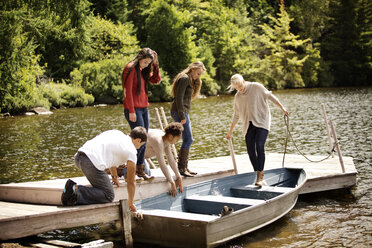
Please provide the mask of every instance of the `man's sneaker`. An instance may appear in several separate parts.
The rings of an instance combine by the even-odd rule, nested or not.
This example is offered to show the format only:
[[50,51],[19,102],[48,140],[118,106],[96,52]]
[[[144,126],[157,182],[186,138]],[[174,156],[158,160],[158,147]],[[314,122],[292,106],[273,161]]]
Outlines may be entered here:
[[62,204],[65,206],[72,206],[76,205],[77,200],[77,196],[73,189],[73,188],[76,184],[75,182],[69,179],[68,179],[63,190],[63,192],[61,198]]

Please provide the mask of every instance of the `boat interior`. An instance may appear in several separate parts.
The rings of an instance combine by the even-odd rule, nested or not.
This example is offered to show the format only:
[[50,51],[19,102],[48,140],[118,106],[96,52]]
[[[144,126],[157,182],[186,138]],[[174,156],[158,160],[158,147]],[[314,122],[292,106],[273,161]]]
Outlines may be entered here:
[[183,203],[184,211],[192,213],[218,215],[222,213],[224,206],[227,206],[235,211],[245,208],[264,203],[270,199],[292,190],[294,188],[282,187],[275,187],[267,186],[259,187],[252,185],[244,185],[246,186],[232,187],[230,189],[230,195],[202,195],[196,194],[184,197]]
[[264,186],[260,187],[254,185],[256,178],[255,173],[247,173],[213,180],[189,186],[184,188],[184,193],[174,198],[164,195],[147,199],[141,203],[141,209],[158,209],[206,215],[224,215],[223,210],[225,205],[234,211],[264,203],[275,197],[279,196],[294,189],[301,181],[301,170],[291,169],[276,169],[264,174]]

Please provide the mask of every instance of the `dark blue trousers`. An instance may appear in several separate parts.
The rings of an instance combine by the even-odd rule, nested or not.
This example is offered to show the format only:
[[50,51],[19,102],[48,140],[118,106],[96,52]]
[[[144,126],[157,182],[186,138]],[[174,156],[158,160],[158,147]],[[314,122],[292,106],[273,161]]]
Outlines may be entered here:
[[250,124],[246,134],[245,138],[247,149],[248,154],[251,162],[254,169],[254,171],[263,171],[264,169],[265,157],[265,150],[264,148],[265,144],[268,134],[269,131],[263,128],[261,128],[255,127],[250,121]]

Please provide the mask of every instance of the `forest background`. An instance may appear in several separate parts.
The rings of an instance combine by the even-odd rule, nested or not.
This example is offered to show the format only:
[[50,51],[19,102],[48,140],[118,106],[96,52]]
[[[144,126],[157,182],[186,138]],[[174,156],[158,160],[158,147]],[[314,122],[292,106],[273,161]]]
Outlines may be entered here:
[[26,111],[38,106],[53,108],[83,106],[99,103],[121,103],[123,99],[121,74],[125,65],[136,56],[141,47],[150,47],[158,53],[162,77],[162,84],[150,87],[149,101],[170,101],[172,79],[191,62],[199,59],[206,65],[207,71],[203,76],[202,95],[224,94],[232,74],[241,73],[247,81],[257,81],[272,89],[348,86],[371,86],[372,62],[372,1],[368,0],[196,0],[53,0],[6,0],[0,2],[0,112],[14,114]]

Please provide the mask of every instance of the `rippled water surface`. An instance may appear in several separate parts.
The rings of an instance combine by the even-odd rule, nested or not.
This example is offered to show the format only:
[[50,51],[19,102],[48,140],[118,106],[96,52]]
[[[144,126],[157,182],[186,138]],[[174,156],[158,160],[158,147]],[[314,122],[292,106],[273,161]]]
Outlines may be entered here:
[[[312,89],[279,91],[273,92],[290,111],[290,123],[293,136],[301,150],[307,154],[327,156],[328,144],[320,104],[325,103],[328,116],[335,124],[343,155],[353,157],[355,165],[358,171],[357,184],[352,190],[339,190],[301,196],[296,206],[291,212],[271,225],[227,243],[222,247],[372,247],[372,181],[371,177],[372,167],[372,88],[339,88],[337,89]],[[105,130],[116,129],[128,132],[129,127],[123,115],[122,105],[79,108],[57,110],[50,116],[20,116],[0,119],[0,183],[30,181],[77,176],[83,176],[73,165],[73,155],[84,142]],[[198,159],[230,155],[225,137],[231,123],[233,96],[219,96],[195,100],[192,104],[192,111],[190,115],[195,140],[191,152],[191,159]],[[63,239],[95,239],[100,238],[116,240],[120,239],[120,232],[117,226],[110,224],[66,231],[56,231],[45,234]],[[281,111],[271,104],[272,122],[271,129],[266,145],[266,152],[282,153],[284,149],[285,128]],[[234,131],[234,148],[236,153],[247,153],[239,124]],[[149,108],[151,128],[158,128],[154,107],[163,107],[169,117],[170,103],[152,103]],[[298,153],[291,142],[289,143],[288,153]]]

